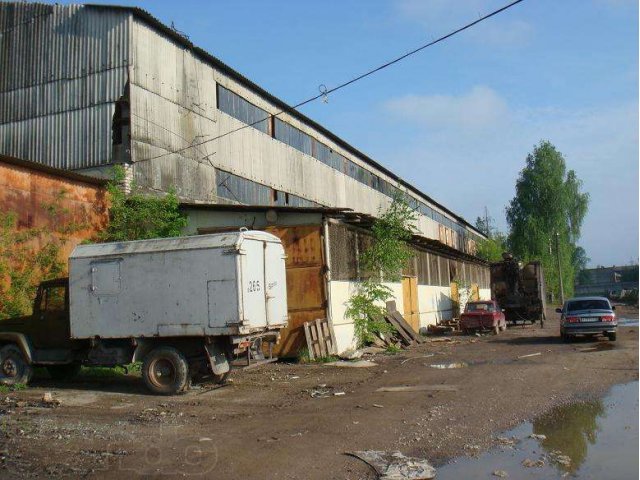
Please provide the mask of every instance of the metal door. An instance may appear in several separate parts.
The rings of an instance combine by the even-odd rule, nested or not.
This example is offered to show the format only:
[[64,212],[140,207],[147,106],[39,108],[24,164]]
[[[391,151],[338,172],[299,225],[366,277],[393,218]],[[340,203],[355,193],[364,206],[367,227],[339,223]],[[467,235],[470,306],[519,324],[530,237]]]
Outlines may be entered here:
[[402,279],[403,301],[404,315],[406,321],[410,324],[414,331],[418,332],[420,325],[418,300],[417,285],[417,277],[411,276],[404,276]]

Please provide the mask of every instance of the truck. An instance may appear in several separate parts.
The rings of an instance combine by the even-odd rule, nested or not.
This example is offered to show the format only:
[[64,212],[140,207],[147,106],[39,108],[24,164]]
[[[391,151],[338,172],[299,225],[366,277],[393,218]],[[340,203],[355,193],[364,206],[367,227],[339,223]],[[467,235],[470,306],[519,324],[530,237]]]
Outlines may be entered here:
[[502,256],[504,260],[490,264],[490,282],[492,298],[497,301],[500,307],[505,313],[506,321],[514,324],[518,322],[529,322],[534,323],[538,320],[543,328],[546,317],[546,292],[542,264],[538,261],[532,261],[525,264],[515,259],[513,255],[505,252]]
[[211,377],[215,382],[223,382],[229,372],[232,359],[265,342],[273,344],[278,341],[280,329],[287,326],[285,255],[281,241],[271,233],[245,230],[207,235],[82,245],[77,246],[69,256],[69,277],[42,282],[37,291],[31,315],[0,320],[0,382],[7,384],[28,383],[36,366],[45,367],[54,379],[72,378],[84,366],[114,366],[142,362],[141,374],[146,387],[155,394],[171,395],[187,390],[193,378]]

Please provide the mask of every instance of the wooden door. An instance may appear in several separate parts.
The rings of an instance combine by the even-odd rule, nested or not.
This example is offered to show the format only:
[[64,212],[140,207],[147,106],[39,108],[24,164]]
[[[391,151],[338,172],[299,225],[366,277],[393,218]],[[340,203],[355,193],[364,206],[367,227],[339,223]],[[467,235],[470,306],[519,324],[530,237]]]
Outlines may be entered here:
[[455,282],[450,282],[450,294],[452,306],[452,318],[456,318],[460,316],[459,305],[459,297],[458,284]]
[[476,301],[480,300],[479,288],[478,284],[475,283],[471,285],[471,299],[472,301]]
[[324,263],[322,243],[322,229],[320,225],[308,225],[310,226],[269,227],[265,230],[281,239],[286,255],[287,296],[289,320],[286,328],[281,331],[281,338],[274,350],[274,354],[280,357],[296,357],[301,349],[306,347],[306,340],[303,328],[305,322],[326,318],[326,295],[324,281]]
[[403,312],[405,320],[410,324],[414,331],[418,332],[420,325],[417,286],[417,277],[404,276],[402,279],[403,301],[404,312]]

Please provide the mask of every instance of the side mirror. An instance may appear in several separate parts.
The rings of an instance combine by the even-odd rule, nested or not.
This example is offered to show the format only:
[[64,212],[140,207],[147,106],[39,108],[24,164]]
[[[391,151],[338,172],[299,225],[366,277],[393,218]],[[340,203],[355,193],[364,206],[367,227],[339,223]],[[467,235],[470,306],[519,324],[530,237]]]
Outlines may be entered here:
[[614,310],[616,310],[616,306],[612,306],[612,310],[616,311]]
[[555,311],[556,313],[560,313],[560,314],[562,313],[562,309],[560,308],[556,308]]

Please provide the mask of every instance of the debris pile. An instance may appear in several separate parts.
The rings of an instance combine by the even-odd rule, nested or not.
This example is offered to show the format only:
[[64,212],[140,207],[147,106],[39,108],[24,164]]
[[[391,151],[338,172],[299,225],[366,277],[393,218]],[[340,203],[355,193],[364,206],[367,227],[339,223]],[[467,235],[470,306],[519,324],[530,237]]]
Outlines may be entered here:
[[425,458],[408,457],[399,452],[369,451],[357,451],[355,452],[347,452],[348,455],[358,458],[372,467],[376,472],[380,480],[395,480],[399,479],[414,480],[428,480],[436,478],[436,471]]

